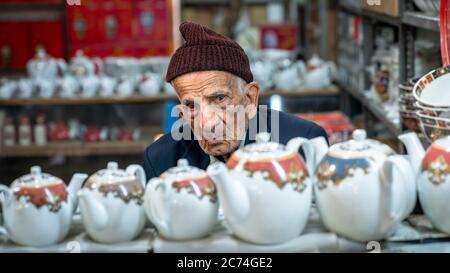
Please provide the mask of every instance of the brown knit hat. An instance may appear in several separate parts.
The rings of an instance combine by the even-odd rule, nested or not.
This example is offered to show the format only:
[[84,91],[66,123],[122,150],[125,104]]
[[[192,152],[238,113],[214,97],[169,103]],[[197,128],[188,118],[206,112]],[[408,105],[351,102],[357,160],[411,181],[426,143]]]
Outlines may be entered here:
[[249,59],[242,48],[234,41],[222,35],[216,33],[207,27],[197,24],[189,22],[183,22],[179,28],[181,33],[186,42],[175,53],[172,57],[169,65],[165,81],[170,82],[177,77],[187,73],[199,71],[225,71],[240,77],[248,83],[253,82],[253,76],[250,69]]

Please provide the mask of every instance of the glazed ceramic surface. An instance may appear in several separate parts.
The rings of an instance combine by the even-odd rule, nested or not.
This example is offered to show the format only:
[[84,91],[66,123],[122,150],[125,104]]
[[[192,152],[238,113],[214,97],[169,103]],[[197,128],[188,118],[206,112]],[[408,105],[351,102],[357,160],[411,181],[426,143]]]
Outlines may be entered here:
[[392,233],[398,223],[409,215],[415,206],[416,196],[416,189],[411,165],[406,158],[394,155],[393,149],[377,141],[366,139],[366,133],[362,130],[355,130],[354,139],[350,141],[333,145],[317,167],[317,181],[315,189],[319,209],[323,222],[328,229],[342,236],[358,241],[367,241],[384,239]]
[[145,206],[147,214],[157,228],[159,233],[165,238],[175,240],[189,240],[202,238],[210,234],[218,221],[218,204],[216,188],[214,184],[208,176],[205,171],[189,166],[187,159],[179,159],[178,166],[168,170],[159,177],[150,180],[147,187],[145,197]]
[[[310,177],[311,166],[313,165],[313,148],[306,139],[298,138],[292,139],[286,146],[270,141],[270,135],[266,133],[257,135],[257,143],[251,144],[239,150],[232,155],[227,164],[217,163],[210,166],[208,172],[218,188],[218,196],[226,218],[228,226],[235,235],[245,241],[258,244],[275,244],[285,242],[297,237],[302,233],[309,216],[312,194],[312,181]],[[307,166],[298,151],[303,146],[306,155],[311,164]]]
[[104,243],[118,243],[132,240],[138,236],[142,231],[146,221],[145,212],[142,205],[146,181],[144,170],[138,165],[129,165],[126,170],[119,169],[118,164],[114,162],[110,162],[106,169],[101,170],[92,175],[87,181],[83,189],[79,191],[81,213],[86,230],[90,237],[99,242]]
[[415,97],[418,101],[426,106],[441,107],[450,107],[450,92],[448,87],[450,86],[450,66],[446,66],[435,70],[427,74],[419,80],[416,84],[414,88],[413,93]]
[[426,215],[435,227],[441,231],[446,233],[450,233],[450,208],[449,198],[450,194],[450,137],[441,138],[437,140],[425,151],[417,135],[413,133],[408,133],[399,137],[406,147],[412,164],[415,168],[417,175],[418,190],[420,203]]
[[57,243],[64,239],[68,233],[70,228],[72,213],[77,204],[76,197],[76,192],[81,186],[87,175],[79,174],[74,175],[68,188],[62,180],[49,174],[41,172],[41,168],[36,166],[31,168],[30,174],[25,175],[17,179],[12,183],[10,188],[0,185],[0,200],[3,210],[3,221],[4,227],[0,228],[0,232],[16,243],[29,246],[45,246]]

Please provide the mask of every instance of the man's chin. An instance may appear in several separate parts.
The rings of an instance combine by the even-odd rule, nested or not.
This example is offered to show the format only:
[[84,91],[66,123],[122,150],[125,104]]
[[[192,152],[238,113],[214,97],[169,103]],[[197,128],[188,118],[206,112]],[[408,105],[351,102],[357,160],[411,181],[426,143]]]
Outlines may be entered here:
[[230,153],[230,144],[224,141],[208,141],[208,142],[201,145],[203,150],[204,150],[208,155],[218,157],[216,156],[221,156],[226,155]]

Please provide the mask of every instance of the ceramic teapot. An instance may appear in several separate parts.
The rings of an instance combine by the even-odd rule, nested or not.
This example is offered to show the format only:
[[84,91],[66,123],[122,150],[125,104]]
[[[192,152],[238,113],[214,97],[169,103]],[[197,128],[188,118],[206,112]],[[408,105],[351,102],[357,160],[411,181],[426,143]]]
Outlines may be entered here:
[[[208,173],[218,188],[218,197],[224,213],[228,226],[235,235],[243,240],[257,244],[276,244],[285,242],[300,236],[308,220],[312,196],[312,182],[310,174],[314,165],[314,148],[305,138],[295,138],[290,140],[286,146],[275,142],[270,142],[270,133],[261,133],[256,136],[256,143],[250,144],[235,152],[226,164],[220,163],[212,164],[208,169]],[[299,147],[303,147],[308,162],[307,166],[298,152]]]
[[[395,154],[390,147],[375,140],[366,139],[366,130],[355,130],[353,134],[353,140],[333,145],[327,151],[316,170],[317,180],[315,187],[316,199],[323,223],[331,231],[356,241],[364,242],[384,239],[391,235],[397,224],[407,217],[413,211],[416,201],[416,188],[411,165],[406,158]],[[316,150],[323,150],[327,148],[323,140],[321,145],[316,146]]]
[[81,188],[82,184],[87,177],[85,174],[75,174],[72,178],[67,188],[62,180],[49,174],[42,172],[40,167],[35,166],[31,168],[31,173],[23,176],[17,179],[12,183],[10,188],[0,184],[0,202],[2,206],[3,222],[4,227],[0,227],[0,233],[18,244],[29,246],[45,246],[57,243],[64,239],[69,231],[73,213],[77,205],[77,197],[76,192]]
[[416,174],[419,199],[424,212],[434,226],[441,231],[446,233],[450,233],[450,206],[449,202],[450,190],[450,136],[436,140],[426,152],[416,133],[409,133],[400,136],[399,138],[405,145],[412,165]]
[[315,89],[324,88],[330,86],[337,73],[336,65],[332,62],[326,62],[322,60],[315,54],[308,62],[307,67],[307,72],[305,78],[305,87]]
[[218,204],[216,188],[214,184],[208,176],[205,171],[194,167],[191,167],[186,159],[180,159],[177,166],[168,170],[158,178],[154,178],[149,181],[146,191],[144,204],[147,214],[162,236],[168,239],[177,240],[190,240],[202,238],[210,234],[215,226],[218,222]]
[[77,50],[76,54],[75,55],[70,61],[70,63],[69,67],[72,74],[76,77],[80,77],[91,76],[95,74],[95,63],[90,59],[86,56],[82,50]]
[[145,173],[142,167],[138,165],[129,165],[126,170],[119,169],[117,162],[109,162],[106,169],[101,170],[89,177],[83,188],[79,191],[81,215],[87,232],[92,239],[102,243],[118,243],[132,240],[138,236],[142,231],[146,221],[145,212],[142,206],[144,192],[146,181]]
[[35,57],[29,61],[28,60],[27,67],[27,71],[31,78],[36,79],[43,79],[52,80],[57,77],[59,67],[58,63],[55,59],[48,55],[44,48],[38,48]]
[[139,93],[144,96],[154,96],[158,95],[161,88],[161,80],[158,74],[147,72],[143,74],[141,81],[139,84]]

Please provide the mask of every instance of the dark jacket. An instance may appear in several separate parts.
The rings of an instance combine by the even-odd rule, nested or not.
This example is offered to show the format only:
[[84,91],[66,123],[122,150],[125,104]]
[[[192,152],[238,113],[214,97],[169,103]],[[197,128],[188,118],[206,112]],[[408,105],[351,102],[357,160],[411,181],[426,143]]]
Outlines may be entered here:
[[[191,133],[191,140],[175,140],[170,133],[165,135],[146,149],[144,156],[144,168],[148,179],[159,176],[168,169],[177,165],[177,160],[183,158],[188,159],[190,165],[195,166],[202,169],[206,169],[210,163],[210,157],[200,147],[197,140],[194,139]],[[257,116],[251,120],[249,128],[257,128],[255,129],[248,129],[245,144],[247,144],[255,142],[255,136],[257,132],[270,132],[273,140],[286,145],[290,139],[297,137],[303,137],[309,139],[321,136],[327,137],[323,128],[312,122],[304,120],[295,116],[274,110],[270,110],[260,107]],[[179,128],[180,132],[183,130],[191,130],[188,126]],[[271,123],[271,118],[274,118],[275,123]],[[277,126],[279,128],[272,128]]]

